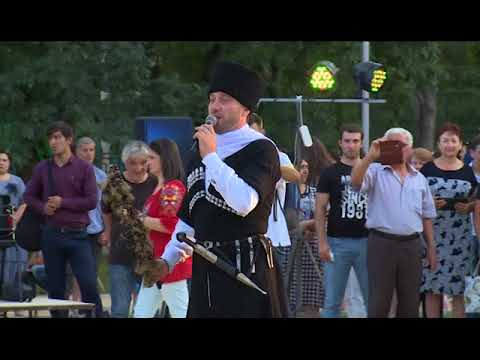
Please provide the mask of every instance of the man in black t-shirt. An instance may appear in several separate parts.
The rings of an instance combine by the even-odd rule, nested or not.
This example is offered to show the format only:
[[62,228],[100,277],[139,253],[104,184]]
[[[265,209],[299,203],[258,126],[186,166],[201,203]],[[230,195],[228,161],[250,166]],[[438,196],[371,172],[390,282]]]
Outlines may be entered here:
[[[342,153],[340,161],[326,169],[323,173],[317,187],[316,210],[316,224],[319,241],[319,249],[321,260],[325,261],[324,277],[325,287],[325,305],[321,317],[339,317],[341,307],[351,268],[355,270],[363,297],[365,306],[367,305],[368,288],[367,265],[366,257],[368,232],[365,226],[367,211],[367,195],[353,191],[350,176],[353,166],[359,161],[363,135],[362,129],[356,125],[346,125],[342,127],[339,143]],[[325,231],[328,205],[329,204],[327,233]]]

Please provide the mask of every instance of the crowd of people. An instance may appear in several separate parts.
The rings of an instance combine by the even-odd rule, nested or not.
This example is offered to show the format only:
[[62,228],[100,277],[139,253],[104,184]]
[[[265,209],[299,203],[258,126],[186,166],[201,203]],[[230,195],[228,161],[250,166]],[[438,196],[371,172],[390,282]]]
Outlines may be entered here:
[[[453,317],[465,317],[465,278],[473,273],[479,261],[480,202],[477,187],[480,177],[480,134],[470,142],[466,151],[461,127],[453,123],[445,123],[439,128],[435,151],[414,147],[413,135],[404,128],[390,128],[382,138],[373,141],[367,154],[362,154],[363,130],[355,124],[343,124],[338,141],[339,154],[331,154],[316,136],[311,147],[301,147],[293,160],[266,135],[263,119],[255,113],[256,105],[264,90],[264,84],[257,74],[236,63],[224,62],[215,67],[208,94],[208,111],[217,121],[196,127],[194,137],[198,146],[189,163],[183,165],[176,142],[166,138],[158,139],[149,144],[137,140],[127,143],[121,152],[122,180],[127,185],[158,264],[157,283],[149,287],[135,270],[136,258],[124,239],[129,229],[102,194],[109,180],[105,171],[95,166],[95,142],[87,136],[75,140],[73,128],[65,122],[55,122],[46,130],[52,157],[37,164],[27,185],[10,171],[13,155],[0,149],[0,195],[7,195],[13,209],[12,226],[18,225],[27,206],[45,217],[40,251],[29,255],[25,250],[9,247],[4,252],[3,263],[29,261],[28,269],[37,283],[46,290],[50,298],[79,300],[94,303],[96,317],[156,317],[164,303],[171,317],[419,317],[422,309],[424,317],[442,317],[444,296],[451,298]],[[182,232],[247,276],[268,295],[242,284],[176,238]],[[107,247],[111,303],[110,313],[104,309],[98,287],[98,263],[101,247]],[[397,141],[400,160],[390,163],[384,161],[381,148],[384,141]],[[69,317],[67,310],[51,311],[52,317]]]

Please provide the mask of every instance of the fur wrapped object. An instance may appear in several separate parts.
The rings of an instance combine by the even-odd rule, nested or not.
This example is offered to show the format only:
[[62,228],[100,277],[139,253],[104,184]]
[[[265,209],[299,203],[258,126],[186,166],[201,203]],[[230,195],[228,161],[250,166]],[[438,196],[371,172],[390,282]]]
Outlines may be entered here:
[[140,213],[134,206],[134,196],[132,195],[130,186],[125,182],[117,165],[111,165],[108,171],[108,180],[103,193],[103,201],[112,211],[115,216],[120,219],[120,224],[124,225],[124,230],[120,235],[121,241],[125,241],[127,249],[132,252],[135,262],[134,272],[143,277],[144,287],[152,287],[159,279],[153,274],[159,273],[159,263],[155,260],[152,244],[147,235],[147,231],[144,226],[139,217]]

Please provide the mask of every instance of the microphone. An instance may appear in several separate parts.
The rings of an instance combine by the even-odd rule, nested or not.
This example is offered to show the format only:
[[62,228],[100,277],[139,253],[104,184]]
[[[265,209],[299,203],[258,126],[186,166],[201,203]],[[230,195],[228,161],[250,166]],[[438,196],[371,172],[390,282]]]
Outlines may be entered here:
[[303,125],[298,128],[298,129],[303,143],[305,147],[310,147],[314,144],[313,143],[308,127],[305,125]]
[[[218,120],[217,119],[214,115],[208,115],[205,119],[204,125],[205,124],[215,126]],[[197,151],[198,153],[198,139],[194,139],[194,141],[191,148],[191,151]]]

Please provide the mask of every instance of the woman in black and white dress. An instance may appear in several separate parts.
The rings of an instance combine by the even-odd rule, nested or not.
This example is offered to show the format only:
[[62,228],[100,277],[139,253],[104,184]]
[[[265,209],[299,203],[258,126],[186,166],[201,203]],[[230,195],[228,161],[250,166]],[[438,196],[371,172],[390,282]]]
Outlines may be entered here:
[[465,317],[464,301],[465,279],[470,270],[470,264],[473,256],[470,239],[472,230],[472,224],[470,214],[474,206],[471,196],[477,186],[477,182],[471,167],[461,161],[457,156],[462,147],[462,134],[459,126],[448,122],[439,131],[438,141],[439,157],[425,165],[421,171],[428,181],[437,209],[437,218],[433,221],[438,267],[432,272],[426,265],[423,270],[421,292],[426,293],[426,308],[428,317],[439,317],[443,294],[453,297],[453,317]]
[[296,242],[304,240],[299,249],[300,253],[292,254],[295,258],[291,285],[289,291],[290,306],[292,311],[296,312],[297,317],[319,317],[319,312],[324,303],[323,264],[320,259],[318,247],[318,240],[315,231],[315,223],[314,216],[316,188],[307,184],[307,180],[309,173],[309,163],[303,158],[297,166],[300,173],[300,181],[299,185],[300,195],[298,209],[299,224],[298,229],[290,234],[292,245],[299,246]]

